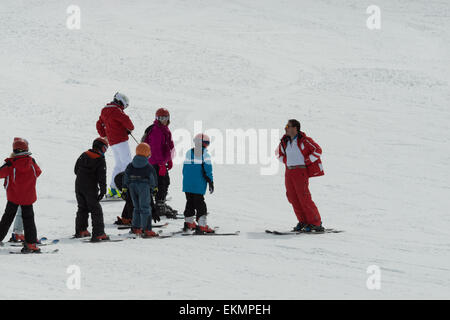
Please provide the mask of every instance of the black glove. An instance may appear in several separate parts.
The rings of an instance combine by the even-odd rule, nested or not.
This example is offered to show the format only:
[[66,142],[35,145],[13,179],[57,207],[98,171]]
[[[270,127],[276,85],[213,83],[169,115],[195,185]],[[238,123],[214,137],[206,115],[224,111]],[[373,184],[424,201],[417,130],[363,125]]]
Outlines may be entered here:
[[98,196],[97,199],[99,201],[101,201],[105,195],[105,192],[101,191]]
[[155,210],[153,211],[152,212],[152,218],[155,223],[159,222],[160,221],[160,217],[158,212]]
[[121,198],[126,201],[128,197],[128,190],[127,188],[123,188],[121,194]]
[[131,131],[127,129],[128,130],[126,130],[128,135],[129,135],[133,132]]
[[209,182],[209,191],[211,195],[214,191],[214,184],[211,180],[211,182]]

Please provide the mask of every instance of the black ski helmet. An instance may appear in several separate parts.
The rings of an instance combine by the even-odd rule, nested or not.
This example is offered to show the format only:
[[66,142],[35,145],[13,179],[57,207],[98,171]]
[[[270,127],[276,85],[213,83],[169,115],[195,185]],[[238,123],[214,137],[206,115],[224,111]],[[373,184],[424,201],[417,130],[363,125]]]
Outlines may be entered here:
[[108,147],[108,142],[105,138],[99,137],[93,141],[92,148],[96,150],[100,151],[103,153],[105,153],[107,151]]

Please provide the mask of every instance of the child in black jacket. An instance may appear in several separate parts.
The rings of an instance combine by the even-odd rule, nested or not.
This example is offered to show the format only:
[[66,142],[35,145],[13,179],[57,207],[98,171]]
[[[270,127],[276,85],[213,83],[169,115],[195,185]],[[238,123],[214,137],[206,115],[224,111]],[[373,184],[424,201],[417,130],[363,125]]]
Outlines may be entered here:
[[75,237],[79,238],[91,236],[88,230],[88,221],[89,213],[91,213],[92,225],[92,233],[91,241],[95,241],[110,240],[104,231],[104,224],[102,208],[99,202],[106,193],[106,163],[104,155],[108,147],[108,142],[103,138],[97,138],[94,141],[91,149],[83,153],[76,162],[74,171],[76,176],[75,190],[78,207],[75,224]]

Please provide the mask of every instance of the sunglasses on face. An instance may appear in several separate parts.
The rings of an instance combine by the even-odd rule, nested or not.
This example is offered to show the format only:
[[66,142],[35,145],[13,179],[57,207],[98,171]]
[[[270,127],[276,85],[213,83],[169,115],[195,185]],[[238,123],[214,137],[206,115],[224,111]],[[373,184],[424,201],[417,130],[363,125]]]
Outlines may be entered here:
[[171,118],[168,116],[160,116],[156,118],[160,121],[167,121]]

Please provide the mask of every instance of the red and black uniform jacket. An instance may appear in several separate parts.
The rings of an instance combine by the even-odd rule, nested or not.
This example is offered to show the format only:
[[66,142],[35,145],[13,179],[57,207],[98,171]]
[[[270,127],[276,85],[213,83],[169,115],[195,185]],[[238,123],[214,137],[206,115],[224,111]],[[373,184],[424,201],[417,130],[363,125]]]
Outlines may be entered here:
[[5,159],[5,164],[0,169],[0,178],[5,178],[4,186],[5,186],[7,193],[7,200],[19,205],[32,205],[37,200],[36,187],[37,178],[41,175],[42,171],[33,158],[29,155],[20,155],[14,157]]
[[94,150],[90,149],[82,154],[80,156],[76,162],[75,166],[74,171],[76,178],[75,186],[76,192],[80,191],[98,194],[99,189],[101,193],[106,194],[106,164],[105,157],[101,154]]

